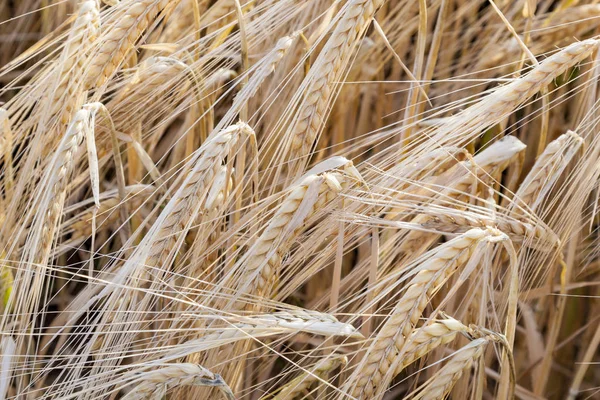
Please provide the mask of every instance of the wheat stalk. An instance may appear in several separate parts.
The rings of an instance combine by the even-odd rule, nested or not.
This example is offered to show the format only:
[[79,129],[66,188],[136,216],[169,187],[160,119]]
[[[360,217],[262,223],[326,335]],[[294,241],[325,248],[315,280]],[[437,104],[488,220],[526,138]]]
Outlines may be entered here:
[[394,308],[389,317],[371,344],[363,360],[350,379],[347,385],[354,397],[359,399],[370,398],[376,393],[386,389],[393,376],[395,369],[394,365],[400,362],[398,354],[403,353],[406,339],[410,334],[434,292],[461,266],[466,263],[474,252],[480,242],[494,240],[502,236],[498,231],[490,230],[472,229],[433,251],[430,258],[419,268],[419,272],[409,282],[406,290]]
[[227,319],[223,322],[228,322],[228,326],[219,328],[211,333],[206,333],[202,337],[183,342],[175,348],[170,350],[165,357],[158,361],[168,362],[183,357],[213,349],[251,338],[255,339],[284,334],[288,335],[303,332],[327,337],[336,336],[360,339],[364,337],[350,324],[339,322],[336,318],[328,314],[309,310],[296,309],[286,312],[280,312],[249,317],[236,317]]
[[[515,198],[518,202],[526,205],[532,210],[536,211],[539,201],[545,196],[540,196],[544,190],[544,188],[551,187],[572,157],[584,143],[582,138],[573,131],[569,131],[550,143],[539,157],[516,193]],[[511,203],[511,207],[513,214],[522,219],[522,210],[515,209],[518,203]]]
[[302,229],[302,224],[324,206],[333,200],[342,189],[341,184],[336,176],[332,174],[327,173],[319,175],[309,175],[293,188],[250,251],[248,256],[242,267],[244,272],[239,281],[243,283],[238,291],[240,293],[250,293],[260,296],[269,296],[283,256]]
[[[176,78],[181,77],[184,72],[188,70],[188,66],[181,61],[173,57],[166,57],[156,56],[148,59],[141,63],[133,75],[128,82],[118,93],[110,106],[114,116],[116,125],[121,129],[127,128],[137,120],[129,118],[131,112],[148,112],[142,109],[143,105],[150,105],[160,98],[162,102],[166,100],[164,94],[170,94],[171,88],[177,83]],[[123,123],[127,120],[127,124]],[[122,106],[125,104],[129,106]]]
[[177,193],[172,198],[161,217],[160,224],[156,225],[150,241],[147,243],[148,253],[144,263],[150,267],[160,267],[166,260],[177,242],[179,236],[186,231],[186,227],[194,218],[203,199],[210,188],[210,184],[221,167],[223,161],[230,152],[243,138],[254,139],[254,132],[247,124],[240,122],[220,132],[202,146],[199,150],[199,156],[193,168],[188,174]]
[[207,227],[200,226],[196,232],[192,248],[192,259],[197,260],[206,259],[205,263],[198,262],[197,266],[189,275],[193,277],[192,281],[199,277],[210,282],[214,280],[211,275],[216,274],[216,271],[208,271],[210,267],[216,260],[216,255],[211,252],[207,255],[207,250],[217,239],[220,234],[220,224],[224,222],[222,217],[223,209],[226,205],[233,188],[232,170],[224,165],[215,178],[214,182],[207,196],[205,204],[205,209],[207,210],[206,219],[212,222]]
[[568,68],[574,65],[587,57],[598,47],[599,41],[595,39],[590,39],[574,43],[562,49],[546,59],[528,73],[522,77],[509,84],[498,89],[486,99],[485,111],[491,113],[491,115],[486,116],[492,120],[500,119],[506,114],[507,110],[512,110],[525,99],[529,98],[552,82],[551,81],[562,73]]
[[[308,87],[303,87],[303,101],[297,112],[297,116],[291,129],[290,155],[293,159],[307,156],[326,118],[326,112],[334,93],[334,87],[343,75],[346,64],[355,50],[357,44],[370,23],[377,10],[384,4],[385,0],[351,0],[343,10],[343,14],[319,56],[319,60],[312,67],[306,79],[309,83]],[[297,179],[298,173],[292,170],[292,177]]]
[[134,48],[136,42],[142,34],[166,7],[173,8],[180,0],[130,0],[121,2],[115,7],[119,9],[115,14],[111,24],[107,24],[105,32],[99,37],[100,45],[93,53],[87,67],[87,74],[86,85],[88,89],[101,87],[112,77]]
[[[451,180],[449,184],[442,189],[437,202],[448,202],[453,200],[461,205],[455,207],[463,210],[468,206],[469,194],[476,194],[480,182],[489,182],[490,178],[501,173],[516,156],[525,149],[525,145],[513,136],[507,136],[480,153],[471,161],[466,161],[456,166],[439,179]],[[399,251],[413,258],[417,256],[435,240],[438,236],[416,231],[409,233],[399,246]],[[435,216],[421,214],[412,219],[411,223],[425,226],[428,222],[435,220]],[[473,170],[473,175],[464,173],[464,168],[468,171]],[[460,174],[458,179],[452,179],[456,174]]]
[[[163,265],[168,264],[178,246],[178,242],[184,237],[196,217],[205,206],[213,182],[223,167],[223,161],[243,140],[249,138],[253,141],[254,133],[247,124],[240,122],[218,133],[208,140],[199,150],[194,159],[190,160],[192,167],[182,180],[179,188],[169,201],[136,250],[113,279],[114,285],[129,280],[139,287],[152,287],[155,282],[161,282],[162,276],[166,271]],[[123,293],[116,291],[116,286],[108,286],[101,294],[102,298],[110,295],[119,297]],[[105,323],[118,323],[124,317],[121,315],[113,316],[112,313],[105,313]],[[102,341],[102,346],[110,346],[114,335],[100,335],[95,339]],[[150,301],[151,296],[146,296],[135,305],[141,307]],[[113,307],[121,308],[121,304],[117,302]],[[106,340],[108,336],[112,336],[110,340]]]
[[[51,182],[49,185],[50,191],[47,201],[48,207],[46,211],[38,251],[35,258],[36,262],[43,265],[47,263],[50,252],[58,227],[59,220],[61,216],[64,205],[68,180],[71,174],[75,164],[75,156],[86,133],[86,129],[90,129],[89,124],[89,111],[81,109],[77,112],[69,126],[54,158],[51,175],[49,174]],[[36,247],[32,243],[31,248]]]
[[408,366],[423,357],[437,348],[454,340],[458,334],[470,335],[471,329],[455,319],[445,315],[444,318],[435,322],[416,329],[410,336],[406,338],[406,347],[401,361],[395,371],[395,375],[397,375]]
[[328,373],[341,366],[345,366],[348,361],[346,356],[338,355],[331,355],[320,361],[307,372],[289,381],[285,386],[281,388],[274,394],[266,396],[260,399],[280,400],[291,399],[295,398],[310,388],[313,383],[321,381],[325,379]]
[[416,391],[418,394],[409,397],[414,399],[433,400],[442,399],[446,398],[456,383],[465,372],[470,369],[475,362],[481,357],[489,341],[485,338],[480,338],[471,342],[453,354],[449,362],[432,378]]
[[76,216],[74,220],[70,223],[67,222],[64,224],[70,226],[72,233],[72,239],[84,239],[88,237],[93,233],[92,230],[91,222],[94,216],[95,215],[98,220],[98,226],[110,226],[115,224],[119,221],[120,215],[116,211],[119,207],[122,201],[119,197],[113,197],[100,203],[100,207],[93,206],[93,207]]
[[[462,233],[470,229],[475,228],[485,229],[487,227],[495,227],[504,233],[508,235],[513,242],[524,243],[531,247],[539,249],[552,249],[559,245],[560,241],[556,235],[550,229],[542,223],[538,222],[534,224],[508,218],[489,218],[473,215],[454,213],[451,215],[441,212],[436,215],[430,216],[428,220],[421,223],[422,227],[426,229],[434,229],[449,233]],[[526,242],[532,238],[537,242],[533,243]]]
[[194,25],[194,13],[189,11],[192,6],[192,0],[182,0],[174,9],[172,16],[166,24],[166,26],[157,40],[160,43],[174,43],[181,39],[186,30]]
[[255,95],[265,78],[275,71],[293,44],[295,40],[300,34],[300,32],[294,32],[293,34],[279,39],[271,51],[265,56],[261,62],[261,64],[254,74],[252,78],[240,91],[237,97],[240,101],[246,101]]
[[517,107],[548,85],[558,76],[587,57],[598,48],[599,39],[587,39],[570,45],[553,54],[538,64],[529,72],[509,83],[496,89],[477,103],[455,115],[447,118],[448,121],[435,130],[434,136],[439,139],[441,143],[446,143],[443,138],[449,133],[460,129],[463,133],[461,143],[465,144],[472,140],[475,134],[486,128],[501,122],[505,118]]
[[[266,228],[248,252],[247,256],[236,266],[224,281],[225,285],[235,288],[235,297],[224,305],[217,303],[216,308],[228,310],[239,307],[237,299],[245,300],[245,296],[252,296],[257,299],[250,304],[242,306],[248,310],[260,310],[265,307],[263,303],[271,297],[279,272],[279,268],[283,257],[297,236],[303,229],[303,225],[321,209],[335,198],[342,189],[341,181],[345,181],[341,174],[325,173],[321,174],[311,174],[302,179],[299,183],[293,186],[289,194],[270,221]],[[246,354],[251,343],[246,342],[234,346],[229,352],[235,354]],[[234,376],[239,365],[232,368],[231,379],[229,373],[222,372],[231,382],[235,382]],[[219,354],[213,354],[209,361],[219,358],[224,356]]]
[[82,79],[85,72],[85,65],[86,55],[91,43],[95,41],[99,32],[100,24],[100,13],[98,5],[98,0],[82,0],[79,4],[77,15],[69,36],[61,58],[61,62],[60,66],[62,74],[59,78],[59,83],[53,94],[53,103],[62,106],[59,112],[61,123],[68,124],[74,111],[81,107],[84,100],[80,92],[82,88]]
[[201,386],[210,386],[217,387],[223,394],[225,398],[232,399],[234,398],[232,391],[218,374],[214,374],[208,370],[198,365],[189,363],[180,363],[150,371],[141,373],[137,378],[143,382],[137,385],[123,397],[123,399],[132,400],[138,400],[147,399],[158,400],[163,398],[163,392],[170,388],[190,385]]
[[[160,91],[158,89],[171,81],[176,77],[189,68],[186,64],[174,57],[155,56],[147,59],[138,66],[136,71],[124,87],[117,96],[118,100],[134,104],[143,101],[150,103],[154,97],[160,97]],[[135,90],[135,97],[131,97],[131,93]]]
[[[14,309],[19,316],[20,324],[26,326],[31,323],[35,324],[35,312],[45,295],[42,290],[46,280],[45,272],[56,236],[59,229],[66,196],[68,181],[75,165],[76,154],[83,139],[90,127],[90,115],[88,110],[82,109],[76,113],[63,138],[53,159],[45,177],[48,190],[44,187],[40,187],[41,199],[33,223],[33,227],[26,240],[24,257],[29,267],[19,269],[15,278],[16,282],[7,303],[7,307]],[[32,344],[30,337],[21,337],[16,340],[22,354],[28,354]],[[29,372],[24,372],[20,378],[19,387],[27,386]],[[34,296],[26,295],[30,286],[34,288]]]

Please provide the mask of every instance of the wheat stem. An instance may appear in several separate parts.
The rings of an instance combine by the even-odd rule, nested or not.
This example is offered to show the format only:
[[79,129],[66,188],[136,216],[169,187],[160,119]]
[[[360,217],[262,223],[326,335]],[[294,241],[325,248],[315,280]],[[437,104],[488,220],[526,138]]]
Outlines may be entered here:
[[189,363],[183,363],[179,364],[173,364],[166,367],[142,373],[136,380],[142,380],[142,382],[136,386],[122,398],[128,400],[141,400],[146,399],[159,400],[163,398],[163,392],[174,387],[190,385],[201,386],[211,386],[219,388],[219,389],[227,399],[235,399],[232,391],[218,374],[214,374],[208,370],[198,365]]

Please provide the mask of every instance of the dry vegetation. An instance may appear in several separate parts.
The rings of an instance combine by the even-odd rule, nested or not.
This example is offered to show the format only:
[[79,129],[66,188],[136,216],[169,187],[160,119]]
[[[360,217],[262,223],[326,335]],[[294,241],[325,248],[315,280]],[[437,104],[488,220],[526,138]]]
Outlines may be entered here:
[[595,0],[0,0],[0,351],[0,399],[423,399],[600,399],[600,134],[600,2]]

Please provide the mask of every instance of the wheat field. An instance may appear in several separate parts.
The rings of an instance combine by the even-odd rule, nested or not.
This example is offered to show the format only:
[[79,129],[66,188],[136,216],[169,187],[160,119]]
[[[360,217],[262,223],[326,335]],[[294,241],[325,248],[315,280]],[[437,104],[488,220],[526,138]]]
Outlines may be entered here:
[[0,0],[0,399],[59,399],[422,400],[447,399],[600,399],[600,0]]

